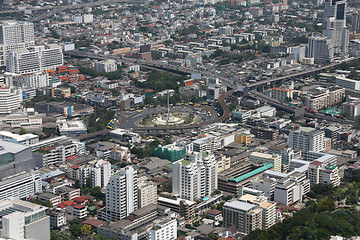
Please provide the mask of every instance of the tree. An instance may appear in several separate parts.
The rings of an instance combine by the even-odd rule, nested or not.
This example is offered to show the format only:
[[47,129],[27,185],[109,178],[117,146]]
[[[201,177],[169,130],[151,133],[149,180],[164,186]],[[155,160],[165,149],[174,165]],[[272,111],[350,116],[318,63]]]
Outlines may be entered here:
[[27,133],[26,129],[22,127],[20,129],[20,135],[23,135]]
[[81,226],[81,231],[82,235],[87,236],[91,235],[92,233],[92,229],[90,225],[88,224],[83,224],[82,228]]

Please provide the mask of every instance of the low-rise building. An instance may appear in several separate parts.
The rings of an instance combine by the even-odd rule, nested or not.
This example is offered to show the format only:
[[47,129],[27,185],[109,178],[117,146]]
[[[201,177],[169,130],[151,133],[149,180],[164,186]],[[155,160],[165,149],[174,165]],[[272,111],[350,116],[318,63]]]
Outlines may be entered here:
[[79,120],[58,120],[57,123],[57,127],[59,131],[60,135],[66,135],[74,137],[78,137],[79,136],[87,133],[87,129],[86,125],[83,121]]
[[249,157],[250,161],[263,163],[270,163],[274,165],[274,171],[281,172],[282,161],[280,156],[275,154],[269,154],[257,152],[252,152]]
[[174,219],[165,219],[165,220],[155,224],[150,228],[147,230],[146,237],[147,240],[175,240],[177,237],[177,221]]

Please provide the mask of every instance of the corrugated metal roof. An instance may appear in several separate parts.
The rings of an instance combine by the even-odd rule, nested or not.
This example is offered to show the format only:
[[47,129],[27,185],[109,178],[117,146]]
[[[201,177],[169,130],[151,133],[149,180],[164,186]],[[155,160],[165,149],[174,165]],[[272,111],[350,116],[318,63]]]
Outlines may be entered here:
[[233,181],[237,182],[237,183],[247,179],[256,175],[269,169],[273,167],[274,165],[270,163],[266,163],[268,164],[265,164],[261,167],[249,172],[238,177],[229,179],[229,181]]

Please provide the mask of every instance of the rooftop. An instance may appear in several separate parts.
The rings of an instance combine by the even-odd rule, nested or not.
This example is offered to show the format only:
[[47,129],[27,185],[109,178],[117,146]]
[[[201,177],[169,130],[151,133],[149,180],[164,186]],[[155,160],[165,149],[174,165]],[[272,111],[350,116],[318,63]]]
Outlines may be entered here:
[[237,183],[245,180],[256,175],[269,169],[273,168],[274,165],[270,163],[266,164],[265,164],[261,167],[247,173],[235,178],[230,178],[229,181],[233,181],[237,182]]
[[224,207],[234,208],[235,209],[244,211],[248,211],[256,207],[256,205],[251,204],[243,202],[237,200],[230,202],[226,202],[224,205]]

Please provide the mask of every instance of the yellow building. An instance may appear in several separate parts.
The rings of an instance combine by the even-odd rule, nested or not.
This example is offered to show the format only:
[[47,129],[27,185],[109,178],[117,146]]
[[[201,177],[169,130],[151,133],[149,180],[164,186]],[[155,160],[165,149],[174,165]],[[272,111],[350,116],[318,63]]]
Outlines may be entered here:
[[235,142],[243,144],[246,146],[250,145],[252,139],[252,135],[250,134],[237,134],[239,135],[235,135]]

